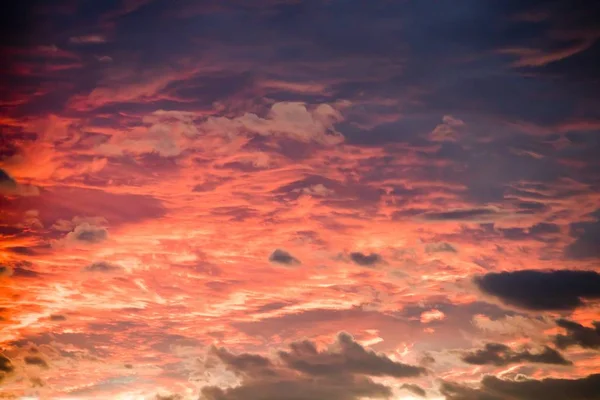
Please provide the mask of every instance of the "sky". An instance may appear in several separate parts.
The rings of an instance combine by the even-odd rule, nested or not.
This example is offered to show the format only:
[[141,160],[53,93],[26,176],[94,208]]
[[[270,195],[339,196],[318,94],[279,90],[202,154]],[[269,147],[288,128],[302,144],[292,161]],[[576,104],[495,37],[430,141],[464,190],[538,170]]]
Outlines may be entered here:
[[0,25],[0,399],[237,400],[600,400],[600,48],[600,3],[589,0],[22,0],[4,5]]

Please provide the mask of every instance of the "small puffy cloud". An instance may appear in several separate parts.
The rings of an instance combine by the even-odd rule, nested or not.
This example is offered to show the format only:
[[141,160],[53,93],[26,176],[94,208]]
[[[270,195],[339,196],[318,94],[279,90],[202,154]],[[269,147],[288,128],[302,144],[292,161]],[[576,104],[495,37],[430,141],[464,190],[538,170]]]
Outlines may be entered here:
[[377,253],[365,254],[358,252],[351,252],[350,255],[350,259],[356,264],[361,266],[370,267],[380,264],[384,262],[383,258]]
[[426,324],[435,321],[439,321],[444,320],[446,316],[445,315],[442,311],[436,309],[432,309],[432,310],[422,312],[420,318],[420,322]]
[[38,366],[44,368],[48,368],[48,364],[42,357],[38,356],[26,356],[25,355],[24,360],[27,365],[33,365]]
[[531,363],[540,363],[562,365],[571,365],[572,363],[564,358],[559,352],[549,347],[545,346],[541,352],[533,353],[527,350],[520,351],[515,351],[503,344],[499,343],[487,343],[484,348],[463,355],[462,360],[468,364],[481,365],[488,365],[503,366],[518,363],[528,362]]
[[108,273],[121,271],[122,267],[118,265],[104,261],[99,261],[86,266],[84,269],[85,272],[93,272]]
[[557,325],[565,330],[566,334],[560,334],[555,336],[555,342],[557,346],[563,349],[573,346],[580,346],[584,348],[595,349],[600,349],[600,322],[594,322],[593,327],[586,327],[575,322],[563,319],[557,320]]
[[[75,217],[70,226],[72,227],[70,232],[68,232],[64,238],[54,242],[54,247],[67,246],[81,246],[97,244],[105,241],[108,237],[108,229],[104,226],[106,221],[101,218],[81,218]],[[58,230],[65,230],[69,225],[63,221],[59,221],[53,227]]]
[[269,257],[270,262],[282,265],[288,266],[292,266],[299,265],[300,261],[288,252],[284,250],[280,249],[276,249]]
[[70,43],[77,44],[99,44],[104,43],[108,40],[105,39],[107,38],[102,35],[84,35],[80,36],[74,36],[69,38]]
[[428,138],[432,141],[438,142],[455,141],[459,140],[462,135],[465,124],[462,120],[453,117],[449,115],[444,116],[441,124],[437,125],[433,131],[429,133]]
[[533,310],[572,310],[583,305],[582,299],[600,299],[600,274],[594,271],[562,270],[539,271],[535,270],[521,270],[510,272],[491,273],[475,278],[476,285],[485,293],[496,297],[507,304]]
[[343,135],[335,130],[335,124],[342,121],[343,117],[339,111],[330,105],[326,104],[321,104],[315,107],[310,107],[300,102],[279,102],[272,105],[270,110],[264,118],[252,113],[246,113],[241,116],[232,118],[222,117],[210,117],[200,125],[199,130],[205,133],[214,133],[222,135],[234,135],[247,134],[265,136],[281,137],[305,143],[315,142],[324,145],[333,145],[341,143],[344,139]]
[[4,170],[0,168],[0,195],[15,196],[38,196],[40,192],[39,191],[38,187],[31,185],[20,184]]

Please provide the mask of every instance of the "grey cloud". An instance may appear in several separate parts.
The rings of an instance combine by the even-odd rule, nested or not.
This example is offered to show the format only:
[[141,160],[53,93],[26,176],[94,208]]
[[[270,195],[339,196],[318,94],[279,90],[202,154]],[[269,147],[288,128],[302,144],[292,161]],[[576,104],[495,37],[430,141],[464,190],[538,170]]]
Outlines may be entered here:
[[269,257],[269,261],[274,263],[283,265],[288,266],[292,266],[299,265],[300,261],[296,258],[286,251],[281,249],[276,249]]
[[[571,224],[570,229],[570,234],[576,239],[565,248],[565,256],[570,259],[577,259],[600,258],[600,218],[595,221],[587,222],[579,222]],[[600,209],[591,214],[600,217]]]
[[475,278],[475,283],[483,292],[496,297],[508,304],[534,310],[571,310],[583,305],[582,299],[600,299],[600,274],[594,271],[566,270],[552,270],[548,271],[530,270],[521,270],[510,272],[491,273]]
[[29,365],[34,365],[39,366],[44,368],[48,368],[48,364],[47,363],[42,357],[38,356],[25,356],[24,359],[25,363]]
[[557,325],[568,332],[565,334],[560,334],[555,336],[555,342],[557,346],[564,349],[576,345],[586,348],[595,349],[600,349],[600,322],[593,322],[594,327],[592,328],[581,325],[575,322],[563,319],[557,320]]
[[447,400],[537,400],[541,399],[548,400],[593,400],[600,399],[600,374],[594,374],[583,378],[572,379],[547,378],[540,380],[532,379],[506,380],[491,376],[485,376],[482,380],[479,388],[473,388],[450,382],[442,382],[441,391]]
[[471,209],[454,210],[450,211],[442,212],[427,213],[422,216],[425,220],[434,221],[482,221],[494,219],[494,217],[499,213],[494,210],[485,208],[475,208]]
[[571,365],[572,363],[564,358],[559,352],[547,346],[540,353],[533,353],[527,350],[519,352],[513,350],[509,347],[503,344],[497,343],[488,343],[481,349],[465,354],[461,359],[467,363],[477,365],[490,365],[503,366],[512,364],[525,362],[564,365]]
[[280,351],[274,360],[258,355],[245,353],[238,355],[233,354],[224,349],[217,349],[213,352],[226,367],[238,375],[243,380],[240,386],[224,389],[215,386],[203,388],[200,398],[204,400],[356,400],[363,398],[389,398],[392,393],[390,387],[371,381],[370,376],[414,377],[426,373],[423,368],[399,363],[367,349],[355,342],[351,336],[342,332],[335,343],[326,350],[318,351],[314,343],[308,341],[296,342],[290,345],[289,351]]
[[95,262],[85,267],[84,270],[86,272],[103,272],[105,273],[121,271],[122,267],[118,265],[104,261],[98,261],[100,262]]
[[385,260],[378,254],[374,253],[368,254],[364,254],[360,252],[353,252],[349,254],[351,259],[355,264],[368,267],[376,265],[381,263]]
[[410,392],[415,395],[422,397],[425,397],[427,393],[424,389],[419,386],[415,384],[404,384],[400,387]]

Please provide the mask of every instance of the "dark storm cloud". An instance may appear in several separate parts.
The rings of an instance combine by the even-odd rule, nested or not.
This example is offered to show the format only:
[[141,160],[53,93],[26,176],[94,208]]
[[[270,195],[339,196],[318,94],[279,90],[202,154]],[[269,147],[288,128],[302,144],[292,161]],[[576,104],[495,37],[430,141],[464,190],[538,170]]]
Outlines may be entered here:
[[570,235],[576,239],[565,248],[565,255],[567,258],[579,260],[579,259],[600,258],[600,209],[590,215],[596,217],[596,221],[574,223],[570,225]]
[[106,228],[100,227],[88,226],[84,228],[76,229],[73,233],[72,238],[75,240],[88,243],[100,243],[108,238],[108,233]]
[[202,398],[208,400],[256,400],[263,399],[296,400],[322,399],[335,400],[357,400],[364,397],[375,398],[387,398],[393,393],[389,387],[372,381],[369,376],[390,376],[398,378],[415,377],[426,373],[423,368],[395,362],[387,357],[366,349],[354,341],[350,334],[340,333],[336,342],[326,350],[319,351],[314,343],[309,341],[296,342],[290,345],[290,350],[278,352],[278,360],[272,360],[262,356],[247,353],[236,355],[224,349],[217,349],[213,352],[224,365],[242,379],[242,385],[224,390],[215,386],[202,388]]
[[25,356],[24,359],[25,363],[29,365],[34,365],[39,366],[44,368],[48,368],[48,364],[47,363],[42,357],[38,356]]
[[374,253],[368,254],[364,254],[360,252],[351,252],[350,255],[351,260],[356,264],[361,266],[370,267],[384,262],[383,258],[378,254]]
[[484,376],[478,389],[473,388],[454,383],[446,382],[442,383],[441,391],[447,400],[566,400],[593,400],[600,399],[600,373],[577,379],[568,379],[548,378],[540,380],[531,379],[509,380],[500,379],[493,376]]
[[522,271],[491,273],[475,278],[476,285],[485,293],[497,297],[507,304],[534,310],[572,310],[584,304],[582,299],[595,299],[600,298],[600,274],[594,271],[560,270],[541,271],[535,270],[520,270]]
[[539,363],[563,365],[571,365],[572,363],[564,358],[558,351],[546,346],[541,352],[535,353],[525,350],[520,352],[514,351],[509,347],[503,344],[497,343],[488,343],[481,349],[463,355],[462,360],[467,363],[477,365],[488,365],[503,366],[518,363],[528,362],[533,363]]
[[58,314],[53,314],[50,316],[50,320],[56,322],[61,321],[65,321],[67,320],[66,316]]
[[600,349],[600,322],[594,322],[592,328],[581,325],[575,322],[563,319],[557,321],[558,326],[566,330],[566,334],[560,334],[555,336],[555,342],[557,346],[564,349],[569,347],[578,345],[584,348],[596,349]]
[[300,261],[296,258],[286,251],[281,249],[277,249],[269,256],[269,260],[273,263],[279,264],[287,266],[292,266],[299,265]]

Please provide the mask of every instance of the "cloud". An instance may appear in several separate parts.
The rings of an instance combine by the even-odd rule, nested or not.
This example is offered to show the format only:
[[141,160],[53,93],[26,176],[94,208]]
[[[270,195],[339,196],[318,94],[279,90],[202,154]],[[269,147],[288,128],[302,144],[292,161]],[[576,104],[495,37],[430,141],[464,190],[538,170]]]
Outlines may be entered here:
[[281,249],[276,249],[269,257],[270,262],[287,266],[292,266],[299,265],[301,262],[296,258],[286,251]]
[[446,318],[445,314],[441,311],[436,309],[432,309],[432,310],[422,312],[420,318],[420,322],[426,324],[435,321],[440,321],[445,319]]
[[1,354],[0,355],[0,383],[9,375],[14,371],[14,367],[10,359]]
[[101,35],[85,35],[83,36],[74,36],[69,38],[69,41],[74,44],[97,44],[106,43],[106,40],[107,41],[105,37]]
[[518,363],[530,362],[531,363],[540,363],[562,365],[571,365],[572,363],[564,358],[559,352],[549,347],[545,346],[542,352],[538,353],[532,353],[527,350],[519,352],[514,351],[504,344],[496,343],[487,343],[484,348],[465,354],[461,359],[468,364],[481,365],[488,365],[503,366]]
[[48,368],[48,364],[47,363],[42,357],[38,356],[26,356],[25,355],[24,360],[27,365],[32,365],[39,366],[44,368]]
[[575,322],[563,319],[557,320],[557,325],[567,331],[566,334],[560,334],[555,336],[555,342],[558,347],[564,349],[576,345],[586,348],[595,349],[600,349],[600,322],[593,322],[594,327],[592,328],[581,325]]
[[222,348],[213,352],[224,365],[241,379],[241,385],[225,389],[214,386],[204,387],[201,396],[202,400],[251,400],[268,399],[289,400],[310,399],[347,400],[358,400],[362,398],[389,398],[392,393],[391,388],[370,379],[371,376],[380,377],[387,376],[399,378],[416,377],[425,373],[425,369],[394,361],[385,356],[366,349],[355,341],[351,336],[345,333],[340,333],[335,343],[325,350],[318,350],[315,344],[309,341],[296,342],[290,345],[290,350],[278,352],[277,359],[272,360],[262,356],[247,353],[235,355]]
[[430,243],[426,244],[425,249],[426,253],[431,253],[446,252],[455,253],[457,252],[456,248],[449,243],[444,242],[441,242],[437,243]]
[[224,117],[210,117],[198,127],[200,131],[206,133],[216,133],[222,135],[231,135],[250,134],[266,136],[282,137],[305,143],[315,142],[324,145],[333,145],[341,143],[344,139],[343,135],[335,130],[334,125],[343,120],[341,113],[330,105],[326,104],[310,107],[300,102],[280,102],[272,105],[267,115],[263,118],[253,113],[247,113],[239,117],[230,118]]
[[122,267],[118,265],[104,261],[98,261],[100,262],[95,262],[85,267],[84,270],[86,272],[95,272],[108,273],[112,272],[121,271]]
[[[565,248],[565,256],[570,259],[581,260],[591,258],[600,258],[600,218],[599,218],[594,221],[588,222],[578,222],[570,225],[570,233],[572,237],[576,239]],[[600,217],[600,209],[591,214],[594,216]]]
[[431,141],[440,142],[450,141],[453,142],[459,140],[462,134],[462,131],[465,125],[465,123],[461,120],[448,115],[443,117],[443,123],[436,126],[434,130],[427,136]]
[[419,386],[415,384],[402,384],[401,388],[421,397],[425,397],[427,393],[424,389]]
[[577,379],[546,378],[539,380],[532,379],[506,380],[491,376],[485,376],[482,380],[479,388],[473,388],[454,383],[446,382],[442,383],[441,391],[447,400],[537,400],[541,399],[548,400],[585,400],[598,399],[600,391],[600,373]]
[[[74,228],[64,238],[56,241],[54,245],[57,246],[67,246],[90,245],[101,243],[108,238],[108,232],[105,226],[103,226],[103,220],[97,219],[77,219],[77,217],[73,220]],[[62,228],[62,224],[61,226],[58,228]]]
[[497,297],[507,304],[533,310],[572,310],[583,305],[582,299],[600,299],[600,274],[594,271],[562,270],[539,271],[535,270],[521,270],[512,272],[489,273],[480,277],[475,278],[476,285],[485,293]]
[[13,274],[13,270],[10,266],[4,265],[0,265],[0,277],[5,276],[10,276]]
[[485,208],[474,208],[472,209],[462,209],[440,212],[427,213],[421,216],[424,219],[430,221],[476,221],[482,222],[494,220],[500,213],[493,209]]
[[350,259],[356,264],[362,266],[369,267],[377,265],[384,262],[383,258],[378,254],[374,253],[368,254],[364,254],[360,252],[351,252],[350,255]]
[[0,195],[25,196],[37,196],[40,194],[38,186],[20,184],[13,178],[4,170],[0,168]]

